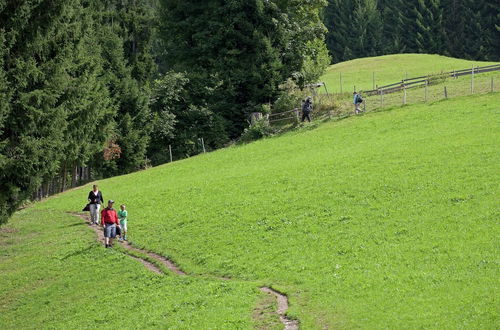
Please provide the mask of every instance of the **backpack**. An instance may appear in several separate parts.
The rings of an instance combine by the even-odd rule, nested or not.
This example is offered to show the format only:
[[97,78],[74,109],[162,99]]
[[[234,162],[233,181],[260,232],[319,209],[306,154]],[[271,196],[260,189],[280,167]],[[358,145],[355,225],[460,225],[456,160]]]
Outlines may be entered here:
[[359,94],[357,94],[356,101],[356,103],[362,103],[363,101],[363,99],[361,95]]

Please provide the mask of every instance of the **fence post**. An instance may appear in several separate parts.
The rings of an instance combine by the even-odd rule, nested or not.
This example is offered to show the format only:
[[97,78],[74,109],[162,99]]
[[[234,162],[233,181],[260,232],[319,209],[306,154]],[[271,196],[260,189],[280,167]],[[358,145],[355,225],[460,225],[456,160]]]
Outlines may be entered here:
[[169,149],[170,161],[171,163],[173,161],[172,154],[172,150],[171,145],[169,145]]
[[474,92],[474,73],[475,69],[473,64],[472,68],[471,77],[471,94],[475,93]]
[[444,95],[445,99],[448,99],[447,87],[445,85],[444,87]]
[[380,99],[381,107],[383,107],[384,100],[383,99],[383,89],[380,93]]
[[206,153],[205,145],[204,144],[204,140],[202,136],[201,140],[203,151],[203,153]]
[[371,89],[375,89],[375,72],[372,72],[372,86],[373,88]]
[[403,105],[406,105],[407,101],[407,94],[406,85],[403,85],[404,92],[403,101]]
[[294,110],[296,121],[296,123],[299,123],[300,121],[299,113],[299,109],[297,108],[294,109]]
[[491,77],[491,91],[493,94],[494,90],[494,79],[495,78]]
[[363,112],[366,112],[366,100],[367,99],[363,100]]

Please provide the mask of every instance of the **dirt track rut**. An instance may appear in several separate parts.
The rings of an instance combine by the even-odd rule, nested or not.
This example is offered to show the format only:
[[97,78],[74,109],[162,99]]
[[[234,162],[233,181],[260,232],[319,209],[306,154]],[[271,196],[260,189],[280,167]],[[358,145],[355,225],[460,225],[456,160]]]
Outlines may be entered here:
[[[269,287],[260,287],[261,292],[275,296],[278,306],[276,313],[279,317],[280,321],[284,326],[284,330],[295,330],[299,329],[299,321],[290,319],[286,315],[289,306],[288,299],[286,295],[276,290]],[[172,272],[180,276],[189,276],[182,269],[171,260],[154,252],[138,248],[127,241],[118,244],[127,250],[134,251],[147,256],[163,265]],[[127,253],[128,256],[140,262],[148,269],[158,274],[164,274],[164,271],[154,263],[138,256]],[[86,214],[78,213],[70,213],[81,218],[93,229],[96,234],[98,241],[104,242],[104,234],[100,227],[95,225],[91,225],[89,218]],[[217,277],[217,279],[224,280],[230,280],[229,278],[223,277]],[[114,244],[117,244],[116,239]]]

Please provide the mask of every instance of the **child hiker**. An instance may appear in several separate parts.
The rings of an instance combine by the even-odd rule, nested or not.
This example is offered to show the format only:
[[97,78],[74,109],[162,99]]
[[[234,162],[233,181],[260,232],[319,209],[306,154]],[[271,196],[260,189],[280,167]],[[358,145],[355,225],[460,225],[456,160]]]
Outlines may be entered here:
[[118,217],[120,221],[121,231],[121,235],[119,240],[122,241],[127,240],[127,235],[126,237],[127,231],[127,219],[128,213],[124,204],[123,203],[120,207],[120,211],[118,211]]

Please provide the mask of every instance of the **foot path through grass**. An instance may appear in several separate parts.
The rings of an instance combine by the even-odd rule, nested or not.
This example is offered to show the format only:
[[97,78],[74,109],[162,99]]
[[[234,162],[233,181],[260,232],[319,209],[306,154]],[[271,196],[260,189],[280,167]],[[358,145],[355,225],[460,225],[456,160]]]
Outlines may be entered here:
[[[182,269],[171,260],[163,256],[153,252],[137,248],[127,241],[123,241],[122,244],[118,245],[124,248],[124,252],[130,257],[140,262],[149,270],[158,274],[165,274],[164,270],[159,267],[153,262],[147,259],[151,259],[163,265],[170,271],[181,276],[188,276],[188,274],[181,270]],[[286,313],[288,310],[288,299],[286,295],[269,287],[261,287],[260,290],[264,293],[272,295],[276,298],[278,305],[276,312],[285,330],[295,330],[299,329],[299,321],[287,318]],[[98,242],[104,242],[104,235],[100,227],[91,224],[89,217],[85,214],[77,213],[72,213],[72,214],[81,218],[95,231]],[[223,277],[215,277],[220,280],[231,280],[231,278]],[[130,254],[131,251],[138,253],[136,254]]]

